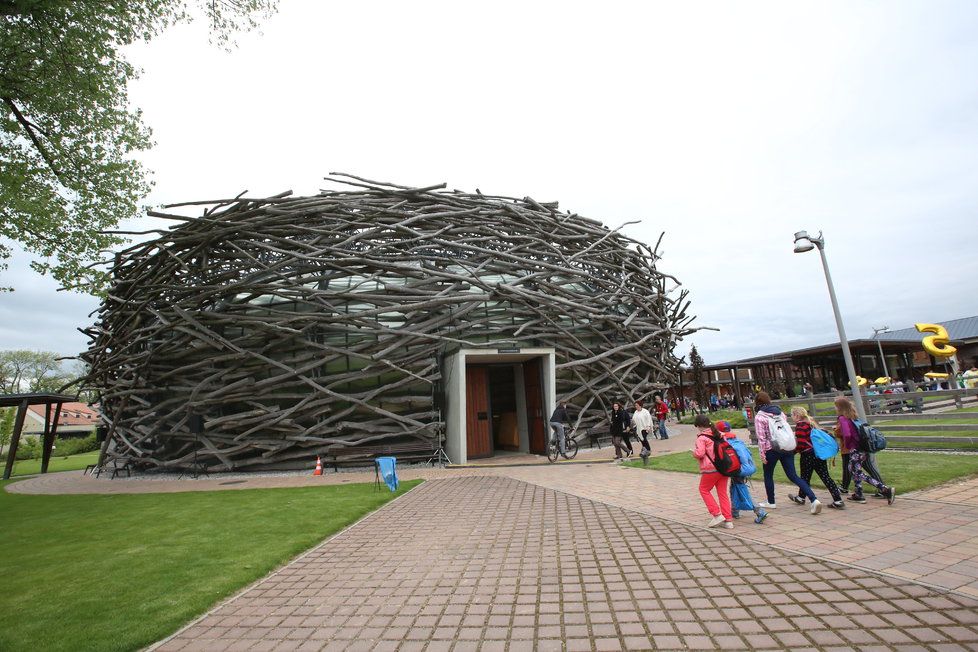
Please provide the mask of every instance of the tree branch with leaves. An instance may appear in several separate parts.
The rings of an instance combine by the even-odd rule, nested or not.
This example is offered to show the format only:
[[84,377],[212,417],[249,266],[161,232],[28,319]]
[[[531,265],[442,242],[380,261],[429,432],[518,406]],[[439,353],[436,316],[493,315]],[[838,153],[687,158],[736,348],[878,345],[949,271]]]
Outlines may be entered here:
[[[50,275],[66,288],[93,293],[101,292],[108,276],[94,264],[123,240],[110,232],[121,220],[139,216],[151,184],[148,171],[134,156],[152,145],[150,129],[142,123],[141,112],[128,104],[128,86],[140,72],[124,58],[123,48],[137,41],[149,41],[175,22],[185,22],[202,13],[211,26],[212,41],[229,48],[233,34],[254,28],[275,11],[277,0],[110,0],[95,3],[66,0],[0,0],[0,238],[19,243],[33,258],[31,265],[36,272]],[[0,240],[0,271],[6,268],[13,249]]]

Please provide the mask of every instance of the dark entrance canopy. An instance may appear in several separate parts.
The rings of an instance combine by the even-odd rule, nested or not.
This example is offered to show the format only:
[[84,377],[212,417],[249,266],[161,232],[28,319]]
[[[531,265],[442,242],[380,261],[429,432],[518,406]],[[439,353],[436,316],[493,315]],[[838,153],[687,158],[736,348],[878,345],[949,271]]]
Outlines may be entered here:
[[[2,479],[6,480],[10,478],[15,460],[16,454],[29,405],[45,405],[45,424],[43,434],[43,452],[41,468],[41,473],[46,473],[58,426],[62,403],[77,401],[76,397],[72,396],[48,393],[31,393],[29,394],[14,394],[0,395],[0,408],[13,407],[18,408],[7,458]],[[54,406],[54,414],[52,419],[52,406]]]

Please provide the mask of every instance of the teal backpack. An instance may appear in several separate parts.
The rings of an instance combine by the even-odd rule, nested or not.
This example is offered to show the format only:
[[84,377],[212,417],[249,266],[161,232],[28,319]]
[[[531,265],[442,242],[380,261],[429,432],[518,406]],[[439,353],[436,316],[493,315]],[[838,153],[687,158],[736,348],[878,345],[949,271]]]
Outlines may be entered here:
[[811,436],[811,440],[814,452],[816,457],[822,460],[826,460],[831,458],[838,454],[839,450],[838,444],[835,438],[828,433],[820,429],[812,427]]

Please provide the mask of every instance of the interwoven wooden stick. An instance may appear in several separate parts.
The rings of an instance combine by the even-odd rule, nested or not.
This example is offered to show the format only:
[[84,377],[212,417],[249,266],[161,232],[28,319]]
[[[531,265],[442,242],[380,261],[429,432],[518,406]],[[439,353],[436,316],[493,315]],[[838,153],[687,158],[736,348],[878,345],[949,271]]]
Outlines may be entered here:
[[[418,189],[334,173],[328,180],[346,186],[311,197],[232,198],[170,206],[207,206],[197,219],[158,211],[150,214],[178,222],[156,239],[136,244],[116,255],[112,271],[115,282],[90,329],[88,386],[99,393],[103,412],[112,427],[107,457],[159,467],[184,467],[193,460],[220,469],[282,468],[340,445],[436,439],[441,427],[443,357],[460,346],[553,347],[557,355],[557,397],[571,398],[578,426],[602,421],[612,401],[644,398],[673,381],[677,366],[672,348],[693,330],[686,292],[665,290],[672,277],[656,270],[657,251],[585,217],[557,211],[556,203],[440,190],[445,184]],[[205,415],[205,436],[196,439],[188,426],[191,412]]]

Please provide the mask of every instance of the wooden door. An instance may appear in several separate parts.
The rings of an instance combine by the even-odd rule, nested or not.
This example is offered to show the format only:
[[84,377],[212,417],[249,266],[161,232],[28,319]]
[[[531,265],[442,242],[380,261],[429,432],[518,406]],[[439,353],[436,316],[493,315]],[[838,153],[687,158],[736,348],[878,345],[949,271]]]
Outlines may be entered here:
[[539,454],[547,454],[547,427],[542,388],[542,366],[540,358],[535,358],[523,363],[523,369],[529,438],[530,451]]
[[466,423],[467,457],[470,459],[491,456],[493,452],[492,445],[491,426],[489,406],[489,395],[488,368],[476,366],[466,366],[466,404],[467,408]]

